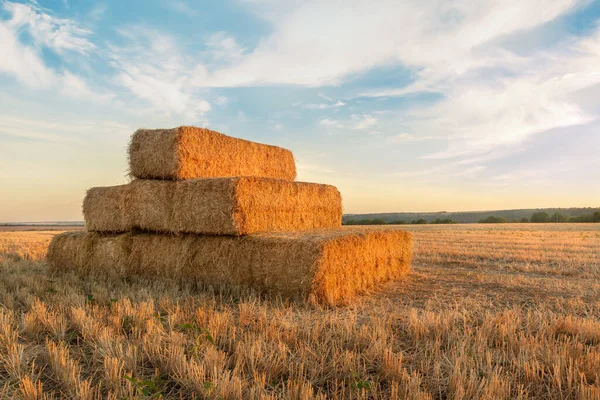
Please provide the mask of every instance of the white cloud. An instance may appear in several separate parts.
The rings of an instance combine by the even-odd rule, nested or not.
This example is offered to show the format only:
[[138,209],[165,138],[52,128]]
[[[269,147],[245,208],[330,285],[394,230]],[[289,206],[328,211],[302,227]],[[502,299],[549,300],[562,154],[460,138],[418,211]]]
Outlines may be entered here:
[[21,44],[15,32],[9,28],[6,24],[0,21],[0,51],[3,55],[0,58],[0,72],[6,73],[14,76],[22,83],[30,87],[48,87],[54,82],[55,78],[54,72],[48,69],[35,49]]
[[268,124],[271,128],[272,129],[276,131],[281,131],[285,129],[285,127],[282,123],[270,120],[269,122],[268,120]]
[[188,123],[192,123],[212,108],[206,100],[199,98],[190,84],[193,71],[189,70],[190,61],[185,58],[179,48],[175,39],[168,35],[143,26],[136,26],[118,31],[127,43],[123,46],[111,46],[112,58],[111,64],[117,72],[114,80],[137,97],[152,104],[156,111],[168,115],[179,115],[185,117]]
[[477,79],[448,89],[445,99],[433,106],[412,112],[413,120],[407,125],[415,132],[429,132],[446,136],[450,141],[448,149],[427,156],[431,158],[461,157],[485,153],[500,147],[513,147],[527,141],[534,135],[554,129],[589,123],[597,117],[585,111],[577,102],[577,91],[600,84],[600,74],[597,70],[600,60],[600,28],[592,36],[549,53],[533,54],[528,61],[528,68],[521,74],[508,78]]
[[89,87],[89,85],[81,78],[67,71],[66,70],[60,78],[59,85],[61,93],[69,97],[77,99],[86,99],[95,101],[99,103],[106,103],[112,100],[116,97],[115,94],[108,92],[98,92]]
[[319,121],[319,125],[327,127],[340,128],[344,127],[343,126],[343,125],[340,121],[334,120],[328,118],[324,118]]
[[421,136],[405,133],[401,133],[396,135],[390,136],[388,140],[393,143],[419,142],[424,141],[429,141],[441,139],[442,138],[428,135]]
[[[392,0],[339,2],[335,0],[274,3],[252,2],[245,4],[259,13],[270,10],[262,17],[272,24],[273,33],[261,40],[252,51],[245,52],[239,62],[229,67],[204,72],[195,83],[205,86],[240,86],[270,84],[288,84],[310,86],[337,85],[377,66],[405,66],[414,73],[414,81],[407,86],[386,88],[360,94],[368,96],[396,96],[425,91],[443,94],[445,99],[431,107],[416,106],[414,114],[403,112],[403,127],[407,128],[406,136],[398,136],[391,141],[402,142],[448,139],[449,148],[428,156],[432,158],[469,157],[474,154],[486,154],[493,148],[519,145],[534,135],[552,129],[586,123],[594,119],[567,96],[577,90],[599,81],[592,70],[598,63],[598,43],[592,39],[566,43],[568,52],[519,56],[503,46],[503,40],[512,35],[524,35],[527,31],[553,20],[584,4],[588,0],[509,0],[500,2],[493,0],[440,2],[431,0],[417,2]],[[374,118],[375,113],[348,121],[326,118],[319,120],[320,126],[379,132],[387,121]],[[333,109],[331,97],[323,96],[328,102],[300,105],[308,109]]]
[[207,54],[212,60],[214,62],[220,62],[228,64],[239,63],[244,58],[245,49],[238,44],[234,37],[226,32],[221,31],[213,34],[206,39]]
[[337,108],[345,106],[347,104],[344,102],[339,100],[335,102],[333,102],[333,101],[329,103],[311,103],[307,104],[299,103],[298,105],[302,108],[303,108],[311,110],[319,110]]
[[6,22],[7,27],[16,32],[24,30],[30,35],[37,46],[42,46],[50,49],[59,54],[63,54],[66,52],[74,52],[84,55],[89,53],[94,50],[96,46],[88,40],[91,31],[83,27],[75,21],[71,19],[58,18],[51,15],[44,10],[35,3],[27,4],[5,2],[4,7],[11,15],[11,19]]
[[166,2],[165,1],[165,6],[175,11],[189,16],[193,16],[197,15],[197,11],[191,7],[188,3],[182,0],[170,0]]
[[107,5],[103,3],[97,2],[88,14],[91,19],[96,21],[100,20],[105,13],[107,9]]
[[316,86],[338,83],[352,74],[363,72],[380,65],[404,65],[417,70],[421,79],[433,82],[452,76],[461,75],[475,67],[480,67],[506,57],[506,52],[496,51],[488,55],[480,46],[507,35],[534,27],[551,20],[571,9],[582,1],[574,0],[555,0],[551,2],[540,0],[482,0],[474,4],[469,0],[446,2],[424,0],[419,2],[393,0],[365,1],[314,0],[302,2],[287,2],[283,4],[250,4],[273,25],[273,33],[259,42],[255,49],[236,65],[216,71],[204,84],[208,86],[234,86],[276,83]]
[[214,102],[218,105],[223,106],[227,104],[228,104],[229,100],[226,96],[221,95],[216,98]]
[[[58,89],[65,95],[72,98],[104,102],[113,98],[111,94],[104,92],[97,92],[88,86],[82,78],[64,68],[62,72],[58,72],[46,65],[42,57],[40,49],[46,48],[62,56],[69,51],[83,57],[96,48],[87,38],[92,33],[73,20],[54,17],[41,8],[36,3],[26,4],[4,2],[3,7],[11,15],[8,20],[0,21],[0,52],[2,56],[0,60],[0,71],[13,76],[19,81],[28,87],[40,89]],[[34,44],[24,44],[19,37],[24,33],[29,34]]]
[[350,125],[351,129],[360,130],[364,130],[369,129],[376,125],[378,120],[369,114],[365,114],[361,116],[357,115],[351,115],[352,124]]
[[331,128],[340,128],[354,130],[369,130],[369,135],[376,135],[380,133],[373,129],[377,124],[378,120],[372,116],[368,114],[358,115],[353,113],[348,120],[337,120],[328,118],[324,118],[319,121],[319,125]]

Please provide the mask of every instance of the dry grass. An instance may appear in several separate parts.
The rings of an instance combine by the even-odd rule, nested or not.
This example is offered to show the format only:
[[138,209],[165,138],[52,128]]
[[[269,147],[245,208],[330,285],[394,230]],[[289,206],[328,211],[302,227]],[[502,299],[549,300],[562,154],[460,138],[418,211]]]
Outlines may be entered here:
[[[0,266],[0,397],[33,399],[66,397],[123,399],[135,397],[198,398],[332,398],[487,399],[491,398],[600,399],[600,224],[560,225],[451,226],[409,227],[415,234],[414,272],[403,281],[386,285],[385,290],[347,308],[324,308],[263,298],[250,292],[216,294],[166,279],[159,281],[136,278],[103,282],[66,273],[51,276],[44,263],[4,258]],[[29,240],[33,252],[39,247]]]
[[279,147],[252,142],[227,136],[217,132],[202,128],[183,126],[172,129],[140,129],[134,133],[129,148],[129,155],[131,176],[144,179],[168,179],[175,180],[208,177],[254,176],[281,179],[293,181],[297,175],[293,154],[288,150]]
[[341,195],[335,187],[327,185],[250,177],[235,178],[220,178],[194,179],[181,181],[137,180],[125,185],[93,188],[88,191],[83,203],[83,210],[88,230],[102,232],[123,232],[139,229],[157,232],[233,235],[244,235],[257,232],[297,231],[341,226],[342,214]]
[[56,236],[48,249],[48,262],[55,271],[71,270],[100,278],[126,278],[134,274],[154,278],[172,278],[200,285],[212,285],[220,287],[243,286],[288,297],[333,305],[343,304],[387,281],[405,276],[409,272],[412,247],[412,234],[395,229],[369,230],[354,228],[346,229],[314,230],[309,232],[257,234],[243,237],[188,235],[177,236],[145,233],[137,234],[104,235],[84,232],[68,232]]
[[33,232],[25,231],[9,231],[0,230],[0,262],[10,260],[31,260],[35,261],[44,259],[46,255],[47,249],[50,242],[57,233],[62,233],[59,231],[37,231]]

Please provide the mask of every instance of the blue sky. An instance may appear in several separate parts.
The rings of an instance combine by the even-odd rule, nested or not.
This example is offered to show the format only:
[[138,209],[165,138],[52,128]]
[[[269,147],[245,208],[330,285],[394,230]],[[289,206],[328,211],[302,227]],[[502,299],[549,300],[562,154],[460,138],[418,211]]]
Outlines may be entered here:
[[0,221],[81,220],[80,204],[86,188],[127,182],[126,148],[131,133],[141,127],[204,126],[230,135],[283,146],[295,152],[300,180],[335,184],[341,189],[346,212],[473,210],[559,206],[600,206],[600,156],[600,1],[557,0],[355,1],[326,0],[312,1],[241,0],[237,1],[64,1],[0,2]]

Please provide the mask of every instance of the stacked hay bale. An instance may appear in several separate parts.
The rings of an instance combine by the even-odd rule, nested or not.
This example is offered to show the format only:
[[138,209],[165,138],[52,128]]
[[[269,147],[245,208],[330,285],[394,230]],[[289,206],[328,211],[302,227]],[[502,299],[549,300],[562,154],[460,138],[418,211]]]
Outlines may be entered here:
[[411,234],[400,230],[348,229],[341,228],[342,206],[340,192],[334,186],[294,181],[296,174],[294,158],[289,150],[234,138],[206,129],[189,127],[165,130],[139,130],[133,135],[129,149],[130,171],[135,180],[125,185],[90,189],[82,203],[87,231],[66,233],[56,236],[50,246],[47,259],[55,270],[71,269],[88,274],[119,277],[134,275],[177,278],[215,286],[249,286],[264,291],[331,304],[341,304],[385,281],[403,276],[410,270]]

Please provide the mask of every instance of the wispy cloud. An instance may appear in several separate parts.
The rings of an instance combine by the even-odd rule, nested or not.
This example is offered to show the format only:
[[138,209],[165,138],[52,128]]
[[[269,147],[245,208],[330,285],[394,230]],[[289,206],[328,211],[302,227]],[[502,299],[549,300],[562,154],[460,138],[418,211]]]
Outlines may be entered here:
[[439,137],[428,135],[420,135],[404,133],[393,135],[387,138],[389,142],[396,143],[418,142],[427,141],[438,140],[443,139],[443,137]]
[[259,42],[255,49],[240,63],[226,69],[216,71],[210,82],[216,86],[235,86],[271,83],[317,86],[340,83],[350,75],[366,71],[376,66],[395,64],[417,69],[420,78],[419,83],[434,82],[464,73],[475,67],[480,67],[507,56],[504,51],[481,55],[476,53],[481,45],[510,34],[540,25],[568,11],[581,2],[577,0],[557,0],[550,2],[535,0],[511,0],[507,1],[483,0],[475,6],[468,0],[442,2],[427,0],[418,2],[387,0],[372,2],[353,2],[351,6],[343,6],[336,0],[293,2],[283,5],[251,3],[273,26],[273,33]]
[[340,100],[334,102],[332,101],[328,103],[310,103],[306,104],[302,103],[298,103],[297,105],[302,108],[312,110],[321,110],[338,108],[342,107],[346,105],[346,103]]
[[193,16],[198,14],[197,10],[190,6],[186,1],[180,0],[170,0],[164,3],[166,7],[179,13],[190,16]]
[[3,54],[0,58],[0,72],[14,76],[22,83],[30,87],[47,87],[53,84],[55,79],[55,75],[53,71],[47,67],[39,55],[38,49],[20,44],[17,33],[6,24],[0,21],[0,52]]
[[175,39],[169,35],[143,26],[136,26],[118,31],[126,44],[121,46],[111,45],[111,65],[116,71],[115,81],[137,97],[151,104],[156,111],[168,115],[181,115],[190,123],[194,122],[211,108],[210,103],[196,95],[194,87],[190,89],[190,80],[193,72],[188,68],[190,63],[184,56],[180,50]]
[[373,117],[374,116],[367,114],[359,115],[353,114],[355,115],[351,115],[351,122],[349,125],[350,128],[356,130],[361,130],[370,129],[374,127],[378,122],[377,118]]
[[206,48],[205,53],[213,63],[226,64],[228,65],[240,62],[245,55],[246,49],[239,45],[234,37],[226,32],[222,31],[221,32],[217,32],[209,36],[205,42]]
[[349,119],[341,120],[326,118],[319,120],[319,125],[332,128],[342,129],[361,130],[363,131],[368,130],[371,135],[379,134],[379,132],[372,129],[377,125],[378,119],[369,114],[352,114]]
[[29,117],[0,114],[0,135],[10,136],[18,138],[35,140],[45,142],[72,143],[75,141],[82,141],[82,134],[93,132],[105,134],[112,133],[122,134],[123,137],[127,137],[133,131],[132,127],[126,124],[108,121],[99,121],[95,120],[85,121],[78,120],[65,122],[59,122]]
[[11,30],[15,32],[26,31],[31,37],[36,45],[45,47],[59,54],[63,54],[66,52],[75,52],[83,55],[88,54],[97,47],[88,39],[92,32],[71,19],[59,18],[51,15],[35,3],[26,4],[9,2],[4,2],[3,6],[11,15],[11,19],[6,22],[6,26]]
[[324,118],[319,121],[319,125],[326,127],[339,128],[345,127],[344,126],[344,124],[342,122],[335,120],[327,118]]
[[422,108],[411,115],[416,118],[408,124],[415,132],[424,131],[446,136],[449,141],[448,149],[428,155],[431,159],[469,156],[488,152],[492,149],[519,145],[535,135],[555,129],[590,123],[598,116],[580,107],[574,94],[580,90],[600,84],[600,75],[596,66],[600,61],[600,28],[592,36],[579,40],[553,52],[535,53],[528,59],[528,68],[521,74],[507,78],[491,77],[487,79],[478,79],[448,88],[445,99],[429,107]]
[[[92,89],[83,79],[63,66],[62,71],[57,71],[46,64],[42,55],[42,49],[47,49],[62,57],[71,52],[81,57],[87,56],[97,48],[89,39],[91,31],[83,27],[74,20],[55,17],[35,3],[24,4],[8,2],[3,2],[2,7],[11,15],[9,19],[0,21],[0,71],[13,76],[28,87],[38,89],[59,89],[63,95],[73,98],[104,102],[109,100],[114,96],[106,91],[99,91]],[[28,42],[21,39],[22,35],[28,35],[31,40]]]

